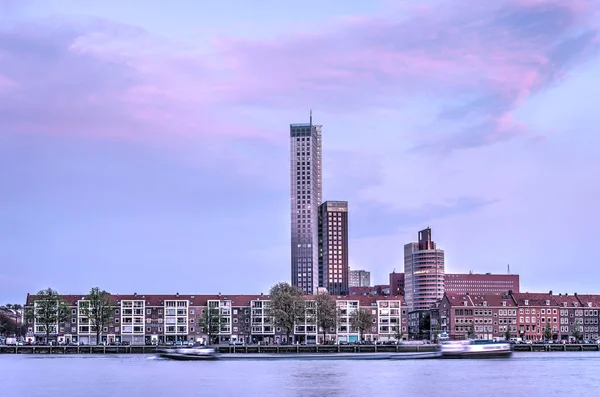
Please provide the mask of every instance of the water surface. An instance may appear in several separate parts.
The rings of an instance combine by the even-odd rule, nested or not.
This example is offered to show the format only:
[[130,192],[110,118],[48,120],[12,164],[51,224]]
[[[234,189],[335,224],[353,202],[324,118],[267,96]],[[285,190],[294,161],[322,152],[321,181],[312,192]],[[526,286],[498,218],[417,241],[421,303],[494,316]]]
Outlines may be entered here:
[[243,360],[239,361],[190,362],[170,361],[146,355],[0,355],[0,396],[79,396],[94,397],[129,396],[292,396],[313,397],[394,396],[453,397],[488,396],[493,397],[522,396],[563,397],[569,395],[597,396],[600,389],[600,352],[536,352],[532,353],[515,353],[511,359],[459,360],[312,361],[290,360],[266,361]]

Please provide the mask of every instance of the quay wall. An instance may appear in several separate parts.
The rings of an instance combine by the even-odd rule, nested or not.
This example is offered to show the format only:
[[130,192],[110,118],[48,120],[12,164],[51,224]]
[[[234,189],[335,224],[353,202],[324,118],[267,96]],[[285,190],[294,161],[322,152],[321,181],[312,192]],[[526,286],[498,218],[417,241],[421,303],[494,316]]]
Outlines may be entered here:
[[[218,352],[222,354],[235,353],[249,353],[253,354],[262,353],[274,354],[313,353],[398,353],[421,352],[432,352],[438,349],[438,345],[343,345],[339,346],[323,345],[299,346],[295,345],[289,346],[264,346],[253,345],[249,346],[211,346]],[[1,345],[0,354],[155,354],[166,347],[146,346],[96,346],[92,345],[80,346],[9,346]],[[558,352],[587,351],[600,351],[600,345],[584,344],[562,344],[540,345],[533,344],[531,345],[512,345],[513,352]]]
[[[403,352],[432,352],[437,349],[437,345],[382,345],[378,346],[374,345],[344,345],[340,346],[322,345],[301,346],[296,345],[288,346],[261,346],[257,345],[243,346],[216,346],[211,346],[218,352],[223,354],[234,353],[268,353],[272,354],[309,353],[375,353],[380,352],[384,353]],[[0,346],[0,354],[155,354],[160,350],[166,348],[159,346],[100,346],[87,345],[83,346]]]

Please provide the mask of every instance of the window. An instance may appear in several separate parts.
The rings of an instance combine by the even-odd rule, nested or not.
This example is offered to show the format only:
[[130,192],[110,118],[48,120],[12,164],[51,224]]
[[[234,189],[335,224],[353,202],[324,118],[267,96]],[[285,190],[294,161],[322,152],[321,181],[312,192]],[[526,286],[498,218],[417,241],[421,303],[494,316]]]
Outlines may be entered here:
[[115,311],[115,315],[119,315],[120,314],[119,309],[116,309]]
[[150,315],[151,313],[151,309],[147,309],[146,312],[147,315]]

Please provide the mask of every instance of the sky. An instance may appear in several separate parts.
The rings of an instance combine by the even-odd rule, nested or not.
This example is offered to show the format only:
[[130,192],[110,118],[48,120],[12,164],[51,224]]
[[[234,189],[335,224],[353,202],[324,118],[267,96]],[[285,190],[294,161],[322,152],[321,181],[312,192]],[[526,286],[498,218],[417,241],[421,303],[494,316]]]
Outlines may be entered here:
[[403,245],[417,239],[418,230],[431,226],[434,240],[446,253],[446,272],[507,273],[521,274],[521,291],[599,293],[596,226],[600,223],[600,141],[597,96],[600,91],[600,4],[593,0],[506,0],[475,2],[470,0],[330,1],[305,0],[300,2],[222,0],[218,2],[138,0],[126,1],[0,0],[0,301],[23,302],[26,295],[50,286],[62,293],[84,294],[95,285],[112,293],[261,293],[277,282],[290,280],[290,227],[289,124],[307,122],[311,108],[315,123],[323,125],[323,199],[349,201],[350,268],[370,270],[373,283],[387,284],[390,271],[403,272]]

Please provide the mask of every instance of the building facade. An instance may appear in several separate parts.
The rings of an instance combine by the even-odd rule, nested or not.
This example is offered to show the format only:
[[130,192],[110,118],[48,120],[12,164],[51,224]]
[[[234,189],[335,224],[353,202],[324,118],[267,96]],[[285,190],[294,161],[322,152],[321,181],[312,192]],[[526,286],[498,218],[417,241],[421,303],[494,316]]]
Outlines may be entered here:
[[467,274],[445,274],[444,279],[444,286],[445,292],[462,294],[466,293],[477,294],[506,294],[510,291],[517,293],[519,292],[519,275],[515,274],[494,274],[490,273],[480,274],[469,273]]
[[349,270],[349,287],[371,287],[370,278],[370,272],[365,270]]
[[348,203],[345,201],[327,201],[320,205],[319,210],[319,287],[326,288],[329,293],[333,295],[348,295],[349,279],[348,254]]
[[444,251],[436,248],[435,242],[432,239],[431,229],[427,228],[419,232],[419,237],[418,242],[407,243],[404,247],[404,268],[405,296],[406,302],[410,312],[415,311],[427,310],[434,306],[437,301],[443,297],[444,291]]
[[291,198],[291,277],[292,285],[299,287],[306,295],[316,293],[319,285],[318,210],[322,200],[322,156],[321,125],[313,125],[311,112],[310,123],[296,124],[290,124],[290,147],[291,153],[290,160]]
[[598,339],[599,335],[599,323],[598,316],[600,308],[600,297],[597,295],[576,295],[581,303],[583,313],[579,312],[583,315],[583,324],[581,328],[581,335],[584,340],[594,339]]
[[511,295],[519,308],[517,324],[518,326],[518,336],[524,340],[530,340],[534,341],[546,339],[545,330],[549,326],[551,331],[550,340],[555,340],[559,338],[560,328],[560,308],[558,303],[554,298],[551,291],[548,293],[516,293]]
[[453,340],[477,339],[488,340],[505,340],[507,332],[513,337],[518,337],[517,304],[510,294],[489,294],[485,295],[479,294],[446,293],[443,298],[432,312],[431,322],[432,326],[432,331],[439,335],[442,334]]
[[[111,343],[128,343],[136,345],[186,342],[209,343],[226,343],[232,341],[269,344],[294,343],[357,342],[359,336],[358,331],[351,326],[352,314],[361,309],[371,310],[373,317],[373,326],[363,336],[366,341],[380,341],[395,340],[399,334],[407,334],[406,308],[401,297],[365,296],[334,296],[339,313],[337,326],[326,331],[325,340],[322,331],[317,324],[315,302],[310,295],[306,297],[306,312],[294,327],[294,331],[289,341],[284,328],[279,327],[270,311],[270,297],[265,295],[141,295],[111,295],[112,313],[109,323],[100,331],[100,340],[96,341],[96,330],[91,320],[85,316],[88,301],[82,295],[64,295],[60,297],[69,305],[69,316],[60,323],[54,325],[50,333],[50,340],[65,343],[77,342],[82,344]],[[27,323],[26,342],[44,342],[46,335],[43,328],[34,320]],[[36,297],[28,294],[26,308],[36,307]],[[212,320],[215,327],[206,326]]]
[[389,283],[390,293],[393,295],[404,295],[405,287],[405,280],[404,273],[396,273],[395,271],[389,274]]

